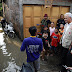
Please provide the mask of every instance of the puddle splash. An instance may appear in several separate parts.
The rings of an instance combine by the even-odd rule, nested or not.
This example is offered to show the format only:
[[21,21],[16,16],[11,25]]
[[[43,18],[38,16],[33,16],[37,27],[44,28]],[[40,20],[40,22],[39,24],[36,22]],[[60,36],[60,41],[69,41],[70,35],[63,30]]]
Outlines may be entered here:
[[8,66],[9,65],[7,68],[3,69],[3,71],[1,72],[20,72],[21,67],[20,69],[20,67],[16,65],[15,61],[11,62],[8,62]]
[[[2,51],[5,57],[6,56],[10,56],[11,54],[12,53],[8,53],[6,47],[6,43],[4,41],[5,37],[4,39],[4,32],[0,33],[0,48]],[[3,29],[1,28],[0,28],[1,31]]]
[[0,34],[0,48],[2,51],[4,55],[4,56],[9,55],[10,55],[7,51],[6,47],[6,43],[4,41],[5,37],[4,39],[4,32],[3,32],[1,33]]
[[0,33],[0,46],[5,45],[4,38],[4,32]]

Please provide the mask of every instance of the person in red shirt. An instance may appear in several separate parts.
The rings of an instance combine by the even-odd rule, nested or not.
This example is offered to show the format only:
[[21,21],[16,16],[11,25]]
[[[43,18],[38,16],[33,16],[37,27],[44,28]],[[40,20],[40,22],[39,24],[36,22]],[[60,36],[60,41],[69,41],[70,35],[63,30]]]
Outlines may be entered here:
[[57,50],[57,47],[59,43],[60,39],[59,41],[59,32],[58,34],[59,28],[57,27],[56,26],[55,31],[56,32],[52,33],[51,38],[51,48],[52,54],[53,56],[55,52],[56,54]]

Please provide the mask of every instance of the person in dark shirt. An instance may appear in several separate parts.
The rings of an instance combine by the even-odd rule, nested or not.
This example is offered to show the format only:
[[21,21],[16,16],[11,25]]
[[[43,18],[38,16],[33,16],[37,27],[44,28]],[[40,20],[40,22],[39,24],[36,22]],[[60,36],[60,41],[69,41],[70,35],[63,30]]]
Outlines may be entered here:
[[60,16],[60,19],[57,20],[57,25],[60,29],[60,24],[61,24],[65,25],[64,16],[62,13]]
[[48,18],[48,15],[46,14],[45,13],[44,18],[41,22],[41,26],[42,30],[41,31],[43,30],[44,26],[47,26],[47,28],[49,24],[50,26],[51,22]]
[[49,51],[50,43],[49,45],[50,36],[49,36],[47,31],[45,30],[43,33],[42,42],[43,40],[43,47],[44,45],[42,55],[42,60],[44,60],[45,53],[48,57],[49,55]]

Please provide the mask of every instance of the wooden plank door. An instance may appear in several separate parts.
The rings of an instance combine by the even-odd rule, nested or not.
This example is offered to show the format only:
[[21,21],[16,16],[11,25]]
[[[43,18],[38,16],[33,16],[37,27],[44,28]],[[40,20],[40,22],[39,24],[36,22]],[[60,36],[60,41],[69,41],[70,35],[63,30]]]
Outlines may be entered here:
[[68,7],[61,7],[61,11],[60,9],[61,14],[65,14],[65,13],[69,12],[70,8]]
[[24,38],[29,37],[30,36],[29,31],[29,27],[32,26],[32,6],[30,5],[24,5],[23,8],[23,22],[24,22],[23,26]]
[[33,16],[34,26],[38,27],[37,28],[37,31],[40,32],[41,30],[40,24],[39,26],[36,25],[41,23],[42,13],[42,6],[34,6],[33,9],[34,7],[33,12],[34,12]]
[[34,26],[36,26],[39,33],[41,29],[39,28],[41,27],[36,25],[39,24],[40,24],[42,16],[42,6],[38,6],[30,5],[24,5],[23,8],[23,22],[24,22],[23,26],[24,38],[27,37],[31,36],[30,35],[28,29],[29,31],[29,27]]
[[51,21],[55,23],[55,27],[56,25],[57,20],[59,17],[60,11],[60,7],[52,7],[51,10]]

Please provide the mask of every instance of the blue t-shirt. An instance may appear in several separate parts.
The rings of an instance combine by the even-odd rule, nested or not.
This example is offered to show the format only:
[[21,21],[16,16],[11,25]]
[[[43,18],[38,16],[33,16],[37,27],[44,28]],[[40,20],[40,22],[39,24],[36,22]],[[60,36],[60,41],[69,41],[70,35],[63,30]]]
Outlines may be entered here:
[[42,39],[35,37],[28,37],[30,38],[25,38],[23,41],[22,45],[20,49],[22,50],[20,51],[24,51],[26,48],[27,58],[27,62],[32,62],[39,58],[40,54],[40,52],[41,52],[43,48]]

